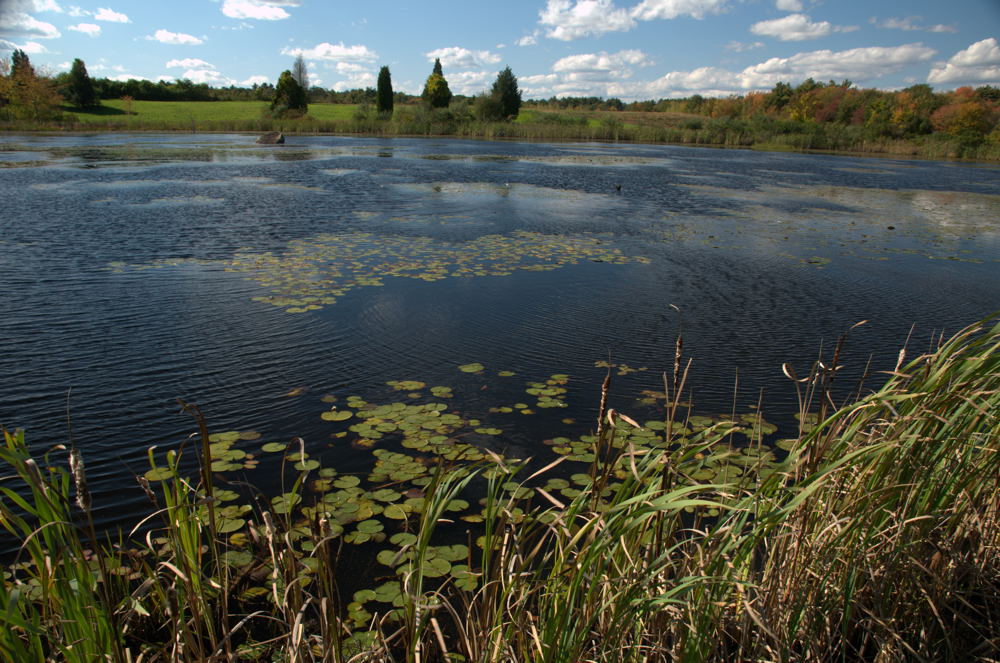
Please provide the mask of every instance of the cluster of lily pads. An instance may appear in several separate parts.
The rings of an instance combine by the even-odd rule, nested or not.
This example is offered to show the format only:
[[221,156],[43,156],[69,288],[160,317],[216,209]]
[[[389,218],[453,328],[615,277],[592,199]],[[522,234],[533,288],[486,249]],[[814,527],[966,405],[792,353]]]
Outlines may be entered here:
[[[281,308],[290,313],[304,313],[331,305],[355,288],[384,286],[386,278],[407,278],[431,282],[456,277],[508,276],[517,271],[548,271],[585,261],[619,264],[650,262],[645,256],[627,256],[608,242],[606,237],[590,234],[570,236],[519,231],[506,235],[485,235],[464,243],[449,243],[426,237],[387,236],[361,232],[326,234],[291,242],[282,253],[241,251],[225,264],[225,270],[244,275],[272,293],[252,298]],[[109,263],[109,270],[116,272],[174,266],[188,262],[205,262],[169,259],[142,265],[132,265],[121,262]]]
[[[402,605],[402,580],[412,569],[419,518],[425,508],[426,492],[442,464],[452,476],[468,476],[474,466],[488,464],[482,476],[498,479],[514,521],[532,518],[550,521],[556,514],[535,511],[532,503],[539,489],[550,499],[571,501],[592,487],[594,462],[606,463],[612,483],[600,487],[600,495],[606,497],[627,474],[636,454],[655,453],[709,430],[728,443],[710,452],[696,454],[674,469],[690,483],[736,482],[765,474],[778,462],[774,452],[761,442],[777,430],[756,411],[732,417],[689,416],[671,424],[671,440],[666,439],[667,422],[660,418],[618,423],[611,435],[600,441],[593,432],[542,439],[540,449],[566,458],[559,473],[548,472],[532,483],[518,481],[509,471],[528,462],[504,455],[502,430],[450,407],[445,401],[452,397],[452,388],[414,380],[388,381],[389,393],[400,393],[404,401],[374,402],[353,394],[342,401],[331,394],[322,399],[331,406],[319,416],[331,426],[330,439],[348,441],[355,449],[371,449],[373,461],[368,472],[345,474],[312,458],[302,442],[269,441],[262,444],[257,431],[229,431],[210,435],[211,470],[223,476],[255,469],[262,455],[279,456],[280,464],[298,473],[296,488],[270,498],[263,508],[290,521],[289,538],[296,546],[307,574],[316,572],[309,523],[326,521],[326,535],[347,544],[373,546],[371,556],[396,577],[385,581],[385,573],[374,573],[376,584],[356,590],[347,609],[349,618],[357,628],[369,623],[373,612],[387,612]],[[220,502],[215,513],[218,532],[228,535],[229,548],[223,559],[236,570],[255,563],[251,550],[253,508],[235,491],[215,489],[213,497]],[[423,577],[445,579],[461,592],[477,587],[477,552],[464,544],[446,540],[421,550],[420,569]],[[545,379],[526,381],[525,392],[537,399],[537,408],[565,407],[569,374],[554,374]],[[454,521],[470,528],[469,543],[485,516],[486,500],[463,494],[444,505]],[[491,418],[510,413],[534,414],[526,402],[490,409]],[[152,482],[171,478],[171,469],[155,466],[144,477]],[[483,375],[486,367],[477,362],[457,366],[459,372]],[[243,599],[269,596],[264,586],[245,588]],[[648,391],[645,406],[660,406],[664,395]],[[576,422],[569,418],[562,420],[569,430]],[[514,371],[502,371],[503,377],[513,377]],[[202,516],[208,518],[207,507],[200,506]]]

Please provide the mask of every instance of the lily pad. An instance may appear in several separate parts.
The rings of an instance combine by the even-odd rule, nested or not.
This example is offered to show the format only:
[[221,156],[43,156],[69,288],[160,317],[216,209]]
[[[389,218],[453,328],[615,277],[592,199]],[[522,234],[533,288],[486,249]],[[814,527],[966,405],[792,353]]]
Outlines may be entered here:
[[150,470],[145,473],[144,476],[148,481],[161,481],[169,479],[173,477],[175,473],[168,467],[158,467]]
[[484,370],[484,366],[480,363],[471,363],[467,364],[458,366],[459,370],[466,373],[480,373]]

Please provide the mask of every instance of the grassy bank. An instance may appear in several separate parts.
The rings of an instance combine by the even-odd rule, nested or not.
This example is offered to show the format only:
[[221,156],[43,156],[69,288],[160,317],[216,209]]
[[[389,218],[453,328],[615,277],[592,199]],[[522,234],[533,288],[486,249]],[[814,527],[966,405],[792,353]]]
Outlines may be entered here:
[[[239,506],[236,483],[222,483],[229,463],[242,462],[239,433],[210,434],[197,409],[185,405],[199,423],[188,452],[148,453],[152,469],[139,481],[150,499],[152,531],[119,545],[100,544],[88,517],[92,508],[79,453],[61,448],[35,461],[20,434],[5,433],[2,525],[21,542],[17,563],[9,568],[0,595],[0,650],[7,660],[290,661],[938,661],[994,661],[1000,651],[1000,328],[995,318],[961,332],[928,354],[900,361],[881,388],[837,409],[829,398],[841,347],[794,383],[801,403],[799,436],[778,442],[782,458],[761,443],[768,428],[761,417],[708,421],[687,412],[682,404],[686,371],[679,350],[665,383],[662,418],[642,425],[607,406],[611,375],[602,388],[594,433],[580,440],[552,439],[557,456],[531,465],[462,443],[454,416],[432,406],[380,406],[351,397],[351,410],[333,408],[326,420],[361,420],[369,427],[407,420],[402,453],[382,449],[367,480],[319,467],[299,444],[265,444],[262,451],[284,453],[291,472],[287,493]],[[369,587],[346,589],[356,579],[343,571],[351,544],[376,568]],[[199,455],[202,472],[189,480],[180,470],[183,453]],[[539,386],[540,397],[557,398],[561,375]]]
[[306,118],[280,119],[265,116],[266,102],[162,102],[105,100],[102,108],[86,112],[64,109],[61,119],[45,121],[5,121],[0,129],[11,131],[173,131],[196,132],[263,132],[357,134],[384,136],[446,136],[543,141],[579,140],[613,141],[805,151],[813,150],[844,153],[939,158],[965,158],[985,161],[1000,160],[1000,144],[988,141],[970,142],[944,134],[932,134],[909,139],[871,138],[861,126],[801,122],[762,116],[754,119],[716,118],[673,112],[556,111],[545,109],[524,109],[515,122],[485,122],[474,119],[466,107],[432,111],[416,106],[399,106],[391,119],[380,118],[371,108],[342,104],[311,104]]

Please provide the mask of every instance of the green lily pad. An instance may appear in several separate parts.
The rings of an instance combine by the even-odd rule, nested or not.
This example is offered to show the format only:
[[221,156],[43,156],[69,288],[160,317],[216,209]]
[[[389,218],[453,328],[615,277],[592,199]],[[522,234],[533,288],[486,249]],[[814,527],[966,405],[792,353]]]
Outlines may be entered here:
[[400,532],[393,535],[389,538],[390,543],[401,547],[416,544],[417,538],[415,534],[407,532]]
[[448,574],[451,569],[451,563],[447,560],[440,557],[437,557],[425,560],[422,570],[425,577],[434,578],[441,577]]
[[357,523],[357,527],[358,531],[368,534],[372,534],[380,532],[384,529],[384,525],[379,520],[369,519]]
[[479,373],[484,370],[484,366],[480,363],[476,362],[458,366],[459,370],[466,373]]
[[320,416],[323,420],[330,421],[344,421],[352,417],[354,413],[349,410],[332,410],[323,412]]
[[145,472],[144,477],[149,481],[161,481],[169,479],[174,476],[174,471],[167,467],[157,467]]
[[234,532],[242,528],[247,522],[241,518],[222,518],[217,523],[217,533],[224,534]]
[[469,556],[469,549],[466,545],[460,544],[443,546],[437,546],[433,548],[435,557],[447,560],[452,562],[465,559]]
[[285,451],[288,447],[288,443],[278,442],[271,442],[263,445],[260,449],[264,452],[270,453],[281,452]]
[[253,556],[250,552],[230,550],[226,552],[222,555],[222,559],[225,564],[233,568],[239,568],[247,566],[253,562]]
[[383,603],[392,603],[402,595],[402,589],[399,581],[391,581],[378,586],[374,590],[374,600]]

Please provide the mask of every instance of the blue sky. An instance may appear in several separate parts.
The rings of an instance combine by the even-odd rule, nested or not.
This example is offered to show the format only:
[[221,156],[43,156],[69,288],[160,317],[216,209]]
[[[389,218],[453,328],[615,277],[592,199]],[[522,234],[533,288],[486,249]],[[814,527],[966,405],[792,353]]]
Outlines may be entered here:
[[554,96],[615,96],[625,100],[727,95],[770,89],[778,81],[849,79],[860,87],[895,89],[926,82],[941,92],[964,85],[1000,85],[1000,0],[572,0],[509,0],[500,3],[471,0],[383,0],[376,2],[325,0],[101,0],[95,4],[79,0],[0,0],[0,50],[25,49],[35,65],[53,72],[67,70],[75,57],[83,59],[92,77],[165,79],[186,78],[215,85],[274,82],[300,52],[306,58],[311,83],[340,90],[374,85],[380,66],[389,65],[395,89],[418,94],[437,56],[454,93],[475,94],[489,87],[500,68],[511,66],[527,99]]

